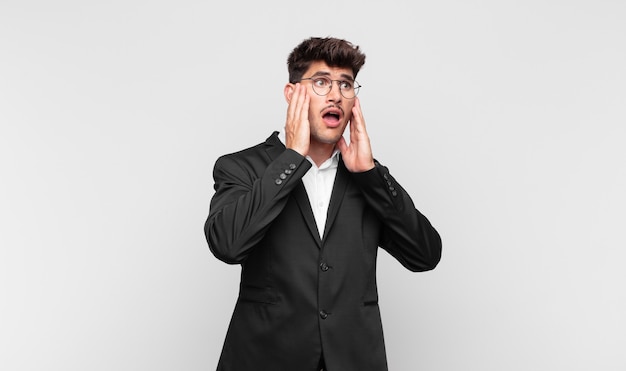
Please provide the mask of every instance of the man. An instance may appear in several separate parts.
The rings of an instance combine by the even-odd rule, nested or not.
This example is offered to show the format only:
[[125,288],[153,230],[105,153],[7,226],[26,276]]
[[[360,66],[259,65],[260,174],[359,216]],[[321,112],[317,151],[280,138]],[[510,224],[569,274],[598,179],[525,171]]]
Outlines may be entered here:
[[[441,238],[429,222],[415,207],[410,197],[383,166],[374,159],[357,93],[360,86],[355,79],[366,58],[358,47],[344,40],[333,38],[309,38],[298,45],[288,56],[289,81],[283,90],[288,105],[283,144],[275,131],[264,143],[218,158],[214,168],[215,191],[205,226],[205,234],[212,253],[223,262],[242,266],[239,296],[226,337],[217,369],[221,371],[369,371],[387,370],[387,366],[376,284],[376,258],[379,245],[411,271],[426,271],[434,268],[441,258]],[[341,135],[349,125],[349,144]]]

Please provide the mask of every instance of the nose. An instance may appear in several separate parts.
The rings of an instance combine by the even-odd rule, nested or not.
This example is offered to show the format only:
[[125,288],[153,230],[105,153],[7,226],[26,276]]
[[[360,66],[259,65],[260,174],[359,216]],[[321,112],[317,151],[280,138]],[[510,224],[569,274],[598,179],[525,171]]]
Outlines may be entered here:
[[327,95],[327,100],[333,102],[340,102],[342,99],[342,97],[340,89],[340,82],[336,81],[332,81],[331,83],[331,87],[329,92]]

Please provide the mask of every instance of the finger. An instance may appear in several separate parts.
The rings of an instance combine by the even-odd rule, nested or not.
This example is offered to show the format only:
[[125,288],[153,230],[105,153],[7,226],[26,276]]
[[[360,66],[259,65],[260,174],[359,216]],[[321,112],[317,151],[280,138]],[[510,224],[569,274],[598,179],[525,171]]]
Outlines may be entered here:
[[303,85],[302,96],[302,105],[299,112],[300,120],[304,121],[308,121],[309,108],[310,100],[310,96],[308,95],[308,91]]
[[291,121],[296,115],[296,110],[298,99],[300,94],[299,83],[296,83],[290,100],[288,106],[287,117],[288,115],[288,121]]
[[352,138],[352,134],[354,137],[354,141],[358,141],[360,135],[364,132],[363,119],[363,118],[359,113],[358,108],[356,113],[353,112],[353,118],[350,125],[351,131],[351,140]]
[[[306,116],[303,115],[303,111],[305,107],[307,98],[306,95],[306,90],[304,86],[300,85],[298,89],[298,96],[295,108],[294,115],[294,119],[298,122],[295,124],[300,125],[306,117]],[[308,107],[307,110],[308,112]]]
[[358,120],[357,116],[353,114],[353,115],[349,123],[350,135],[350,137],[351,141],[356,140],[357,140],[356,137],[358,133],[357,130],[358,125]]
[[352,118],[351,122],[353,121],[355,124],[355,130],[359,132],[365,130],[365,122],[360,105],[360,103],[357,96],[357,98],[355,98],[355,103],[352,109]]

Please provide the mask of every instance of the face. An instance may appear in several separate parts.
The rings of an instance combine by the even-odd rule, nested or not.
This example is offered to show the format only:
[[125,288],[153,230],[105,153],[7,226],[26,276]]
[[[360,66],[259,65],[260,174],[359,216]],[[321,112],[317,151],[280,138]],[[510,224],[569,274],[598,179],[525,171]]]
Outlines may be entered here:
[[[332,89],[327,95],[321,96],[313,91],[313,80],[302,80],[302,84],[307,86],[309,90],[310,103],[309,104],[309,119],[312,145],[321,144],[335,144],[341,137],[351,117],[355,99],[348,99],[342,96],[340,91],[338,82],[332,82]],[[303,78],[326,77],[331,80],[340,80],[355,81],[351,68],[329,67],[324,61],[316,61],[311,64],[308,70],[304,73]]]

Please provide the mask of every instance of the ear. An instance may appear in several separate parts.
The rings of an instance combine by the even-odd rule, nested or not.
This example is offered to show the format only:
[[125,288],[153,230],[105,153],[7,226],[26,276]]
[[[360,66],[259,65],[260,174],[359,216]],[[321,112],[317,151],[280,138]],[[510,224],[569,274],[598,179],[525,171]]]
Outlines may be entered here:
[[290,103],[295,87],[294,84],[290,83],[289,83],[285,85],[284,90],[284,95],[287,102],[288,103]]

